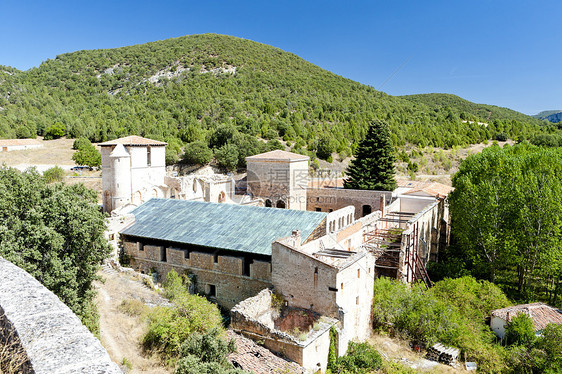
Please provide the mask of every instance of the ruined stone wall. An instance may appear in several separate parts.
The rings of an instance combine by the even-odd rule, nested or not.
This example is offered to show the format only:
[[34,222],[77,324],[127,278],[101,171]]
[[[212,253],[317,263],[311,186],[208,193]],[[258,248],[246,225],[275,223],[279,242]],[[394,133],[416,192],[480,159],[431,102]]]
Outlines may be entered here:
[[265,289],[255,296],[241,302],[231,310],[231,329],[263,344],[267,348],[284,356],[298,363],[310,372],[315,372],[319,369],[326,371],[330,340],[329,329],[337,324],[337,320],[327,318],[319,320],[315,328],[305,334],[306,338],[302,340],[285,332],[275,329],[274,319],[278,317],[279,312],[272,304],[272,290]]
[[337,285],[336,278],[337,270],[330,266],[292,248],[287,244],[277,241],[272,244],[272,282],[277,290],[285,297],[290,306],[310,309],[320,314],[335,318],[339,317],[336,302]]
[[312,211],[319,211],[328,212],[337,210],[349,206],[355,206],[355,219],[361,218],[364,214],[363,206],[366,205],[370,207],[370,212],[374,212],[381,209],[381,197],[384,197],[385,204],[389,204],[392,197],[392,192],[363,190],[358,190],[335,188],[307,188],[307,210]]
[[97,373],[118,374],[122,373],[118,366],[110,360],[109,356],[99,341],[88,330],[66,305],[61,302],[57,296],[43,286],[28,273],[0,257],[0,335],[11,329],[16,332],[20,342],[29,360],[30,366],[23,373],[54,374]]
[[125,240],[123,244],[125,252],[132,257],[131,266],[139,271],[147,273],[155,271],[159,274],[159,281],[165,280],[167,273],[173,269],[179,273],[187,272],[195,276],[196,291],[214,296],[218,304],[229,309],[241,301],[256,294],[263,289],[271,286],[271,263],[254,259],[249,265],[249,274],[244,272],[244,258],[235,256],[219,255],[170,247],[150,245],[142,245],[141,243]]

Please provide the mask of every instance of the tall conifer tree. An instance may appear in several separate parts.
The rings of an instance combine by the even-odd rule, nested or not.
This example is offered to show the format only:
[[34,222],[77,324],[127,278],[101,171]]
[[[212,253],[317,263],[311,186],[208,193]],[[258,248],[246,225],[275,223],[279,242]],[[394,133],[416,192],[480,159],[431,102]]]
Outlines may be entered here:
[[370,125],[365,137],[360,143],[357,149],[354,160],[352,160],[346,171],[347,177],[344,183],[344,188],[355,189],[393,191],[396,187],[396,181],[394,180],[395,170],[394,166],[395,158],[393,152],[393,148],[388,125],[384,122],[379,120],[375,120]]

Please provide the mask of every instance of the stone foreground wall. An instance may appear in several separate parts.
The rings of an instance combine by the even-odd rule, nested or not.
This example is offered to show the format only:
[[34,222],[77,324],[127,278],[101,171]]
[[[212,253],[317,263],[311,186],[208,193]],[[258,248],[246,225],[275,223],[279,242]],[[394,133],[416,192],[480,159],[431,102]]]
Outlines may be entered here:
[[89,331],[66,305],[61,302],[57,296],[43,286],[29,274],[6,260],[0,258],[0,318],[4,320],[4,326],[15,330],[33,368],[28,373],[45,374],[69,374],[78,373],[85,374],[102,373],[113,374],[122,373],[118,366],[110,360],[109,356],[99,341]]

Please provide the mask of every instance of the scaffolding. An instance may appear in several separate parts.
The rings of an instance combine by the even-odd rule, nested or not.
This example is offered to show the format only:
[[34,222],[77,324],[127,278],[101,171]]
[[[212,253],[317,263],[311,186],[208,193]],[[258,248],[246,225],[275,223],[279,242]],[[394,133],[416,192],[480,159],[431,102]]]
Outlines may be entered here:
[[[416,282],[421,281],[425,283],[430,288],[432,284],[424,264],[421,260],[418,254],[419,250],[427,251],[424,240],[419,238],[418,223],[413,224],[410,230],[406,230],[409,221],[413,214],[404,212],[391,212],[379,220],[374,228],[364,234],[364,241],[363,246],[373,254],[375,258],[375,268],[377,276],[385,276],[397,279],[404,275],[407,282]],[[404,264],[401,268],[401,260]]]

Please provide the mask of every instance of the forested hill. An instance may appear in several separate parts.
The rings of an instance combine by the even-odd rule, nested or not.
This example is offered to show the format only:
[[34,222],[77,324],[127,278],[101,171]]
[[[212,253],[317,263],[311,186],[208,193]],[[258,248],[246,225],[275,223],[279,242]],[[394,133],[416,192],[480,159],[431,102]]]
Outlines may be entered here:
[[532,117],[542,119],[547,119],[545,118],[554,114],[562,113],[562,110],[545,110],[547,111],[543,111],[535,115],[532,115]]
[[474,103],[452,94],[434,93],[428,94],[420,94],[401,96],[400,97],[409,101],[420,104],[424,104],[433,109],[451,107],[460,112],[461,118],[466,117],[474,116],[487,123],[496,120],[514,120],[541,125],[541,120],[510,109],[491,105]]
[[[177,152],[186,142],[203,141],[216,148],[230,142],[239,147],[239,157],[261,151],[264,144],[256,139],[285,139],[296,152],[316,154],[325,158],[334,150],[344,156],[349,155],[363,135],[370,120],[380,118],[390,123],[394,144],[410,143],[442,147],[479,142],[494,137],[494,133],[504,133],[513,138],[530,136],[541,129],[539,121],[506,109],[478,105],[458,100],[444,106],[418,99],[393,97],[372,88],[328,72],[290,53],[259,43],[229,36],[206,34],[182,37],[115,49],[80,51],[61,55],[27,71],[4,67],[0,68],[0,137],[42,135],[52,124],[63,125],[67,136],[74,137],[85,136],[96,142],[132,134],[168,141]],[[464,118],[485,122],[497,121],[487,127],[460,120]]]

